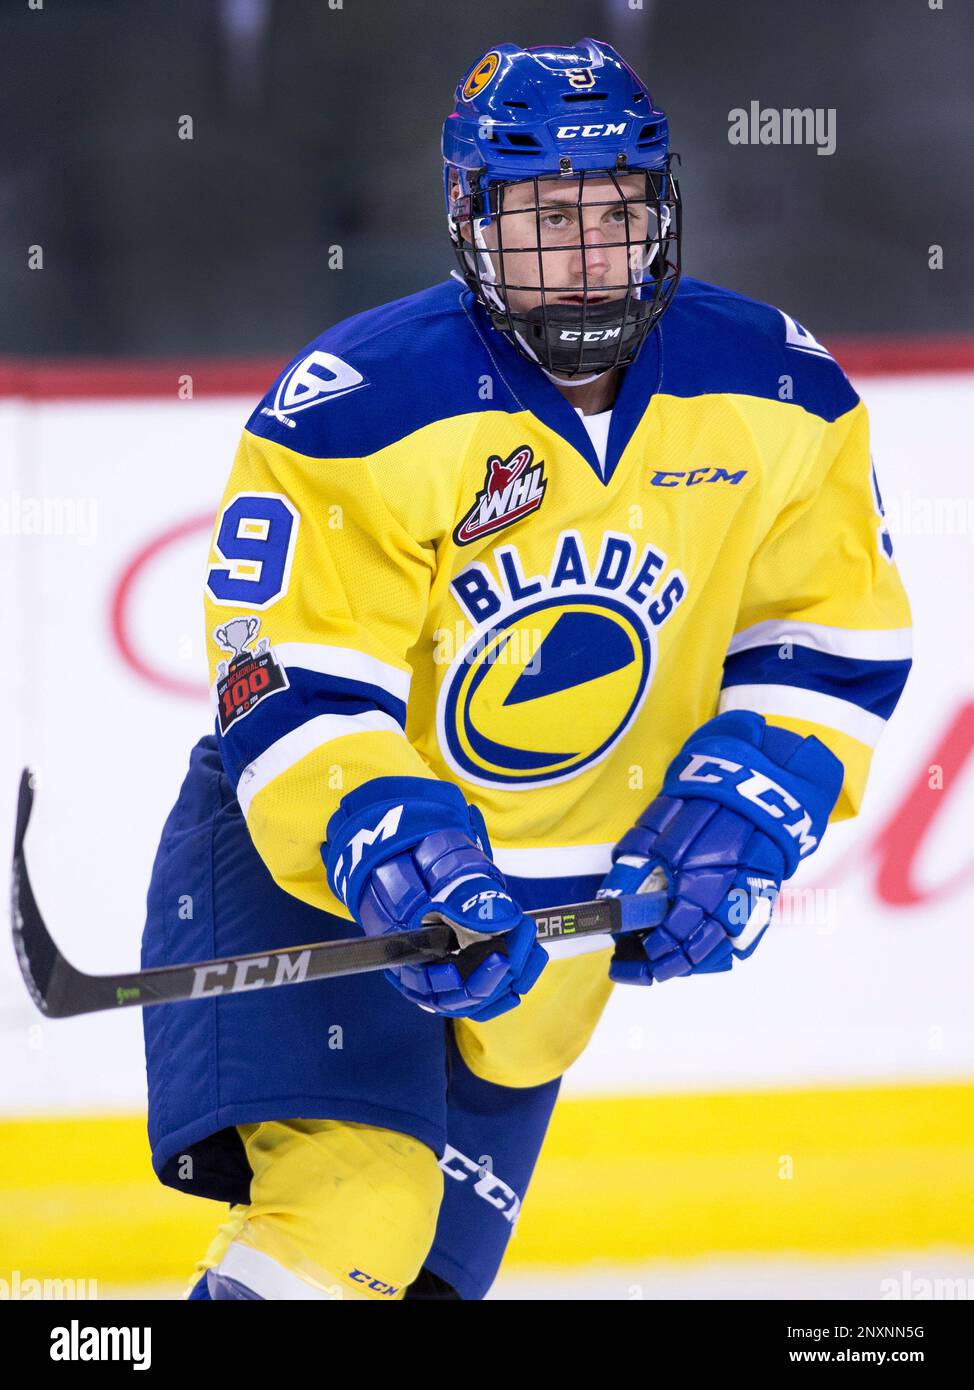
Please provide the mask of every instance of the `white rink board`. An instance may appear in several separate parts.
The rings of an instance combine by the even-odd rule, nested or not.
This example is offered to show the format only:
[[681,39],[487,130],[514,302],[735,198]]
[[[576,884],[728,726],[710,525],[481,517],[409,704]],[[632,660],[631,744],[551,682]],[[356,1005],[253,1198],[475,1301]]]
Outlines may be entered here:
[[[974,1027],[969,1016],[974,878],[948,886],[973,859],[974,773],[969,765],[939,793],[944,803],[919,851],[916,874],[928,897],[914,905],[892,906],[879,898],[873,841],[974,693],[971,614],[974,603],[974,480],[971,463],[974,375],[872,378],[859,383],[872,415],[874,456],[917,629],[917,659],[909,686],[878,754],[864,813],[857,822],[836,828],[797,884],[822,888],[820,921],[778,926],[751,960],[728,975],[673,982],[647,990],[617,989],[593,1041],[566,1081],[567,1094],[722,1089],[974,1077]],[[29,402],[0,399],[0,572],[6,676],[0,684],[0,845],[10,845],[17,774],[25,760],[41,768],[42,781],[28,855],[41,906],[64,952],[81,968],[96,972],[136,968],[149,869],[161,826],[184,772],[189,749],[210,723],[208,703],[145,681],[124,660],[111,634],[110,605],[120,575],[137,554],[171,528],[214,513],[251,400]],[[58,1022],[42,1021],[25,994],[6,932],[0,946],[0,1110],[14,1112],[139,1107],[144,1104],[144,1070],[139,1012]],[[148,560],[132,590],[129,631],[142,660],[174,681],[205,684],[200,593],[209,532],[203,523]],[[73,522],[76,534],[19,535],[30,522],[30,498],[48,501],[50,530]]]

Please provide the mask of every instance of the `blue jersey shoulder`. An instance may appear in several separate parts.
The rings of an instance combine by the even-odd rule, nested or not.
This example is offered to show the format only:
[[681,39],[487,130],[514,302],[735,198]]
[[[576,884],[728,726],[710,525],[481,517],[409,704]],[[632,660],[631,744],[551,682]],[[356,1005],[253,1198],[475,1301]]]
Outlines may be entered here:
[[464,287],[451,279],[422,292],[356,315],[327,329],[288,364],[251,416],[246,429],[312,458],[366,456],[439,419],[497,406],[497,401],[483,401],[477,385],[490,366],[487,354],[461,303]]
[[671,306],[660,322],[663,350],[662,392],[683,397],[725,392],[789,401],[831,422],[855,406],[859,398],[835,359],[801,324],[779,309],[706,282],[684,276]]
[[[287,365],[248,420],[247,429],[311,458],[367,456],[438,420],[488,410],[523,409],[508,381],[518,382],[527,400],[535,373],[491,327],[463,286],[451,279],[424,291],[348,318],[323,332]],[[776,308],[705,282],[685,277],[659,326],[663,358],[661,392],[684,397],[728,392],[789,401],[830,421],[855,406],[858,397],[834,359],[801,325]]]

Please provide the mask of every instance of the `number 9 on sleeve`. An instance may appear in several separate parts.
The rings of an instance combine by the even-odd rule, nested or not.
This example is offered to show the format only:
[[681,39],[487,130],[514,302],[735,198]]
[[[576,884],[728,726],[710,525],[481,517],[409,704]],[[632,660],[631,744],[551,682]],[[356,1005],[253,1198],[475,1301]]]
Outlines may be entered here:
[[227,503],[219,517],[214,549],[218,561],[208,568],[206,587],[211,599],[220,604],[264,609],[287,592],[294,549],[299,523],[299,515],[290,500],[278,493],[239,493]]

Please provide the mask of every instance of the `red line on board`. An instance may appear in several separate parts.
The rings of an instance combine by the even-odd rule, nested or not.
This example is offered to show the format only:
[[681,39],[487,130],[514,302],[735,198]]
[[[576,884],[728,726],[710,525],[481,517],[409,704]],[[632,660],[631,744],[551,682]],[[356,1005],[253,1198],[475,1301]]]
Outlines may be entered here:
[[[35,358],[0,357],[0,395],[42,400],[145,398],[178,398],[182,379],[192,377],[193,399],[240,395],[257,401],[277,377],[285,364],[275,359],[191,358],[141,359]],[[850,377],[974,372],[974,334],[927,337],[854,337],[829,339],[827,345]]]

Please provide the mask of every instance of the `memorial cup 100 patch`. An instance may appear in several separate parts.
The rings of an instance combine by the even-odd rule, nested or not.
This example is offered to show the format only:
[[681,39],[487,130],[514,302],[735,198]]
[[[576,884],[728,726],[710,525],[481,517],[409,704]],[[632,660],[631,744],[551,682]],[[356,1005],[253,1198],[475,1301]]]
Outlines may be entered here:
[[232,724],[252,711],[263,698],[288,687],[287,675],[270,646],[268,638],[261,638],[255,650],[249,650],[260,628],[260,619],[252,615],[234,618],[214,631],[214,638],[224,649],[232,653],[230,660],[218,663],[216,689],[218,716],[221,732],[225,735]]

